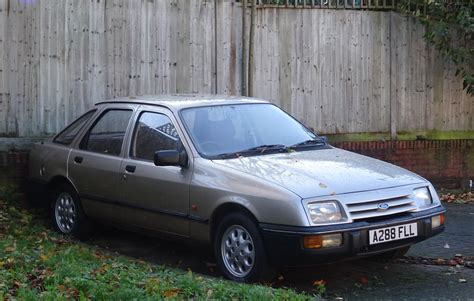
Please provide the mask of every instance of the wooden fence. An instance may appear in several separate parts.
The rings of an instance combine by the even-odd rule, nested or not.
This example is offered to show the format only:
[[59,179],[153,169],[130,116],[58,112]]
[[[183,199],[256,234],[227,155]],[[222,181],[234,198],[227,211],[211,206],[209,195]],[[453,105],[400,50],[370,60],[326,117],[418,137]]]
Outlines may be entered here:
[[[0,137],[31,137],[48,136],[56,132],[99,100],[118,96],[169,93],[208,93],[239,94],[241,90],[242,58],[242,5],[230,0],[0,0]],[[256,9],[254,63],[250,72],[254,82],[252,94],[275,102],[317,131],[324,133],[346,133],[426,131],[472,131],[474,127],[474,100],[462,91],[462,81],[454,76],[454,68],[440,58],[438,54],[423,41],[423,27],[412,18],[385,11],[289,9],[268,7]]]
[[[277,7],[294,8],[319,8],[342,9],[364,9],[381,10],[394,9],[402,1],[398,0],[255,0],[257,5],[261,8]],[[249,3],[254,0],[248,0]],[[242,0],[238,0],[238,2],[242,2]]]

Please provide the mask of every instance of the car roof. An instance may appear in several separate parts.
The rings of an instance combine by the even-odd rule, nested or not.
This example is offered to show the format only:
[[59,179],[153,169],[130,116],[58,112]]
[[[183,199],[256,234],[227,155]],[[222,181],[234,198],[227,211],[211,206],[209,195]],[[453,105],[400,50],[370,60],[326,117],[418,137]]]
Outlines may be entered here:
[[96,105],[115,103],[138,104],[154,105],[166,107],[173,110],[177,110],[185,108],[204,106],[206,106],[236,104],[263,103],[267,103],[269,102],[261,99],[241,96],[215,95],[185,94],[172,94],[168,95],[155,95],[133,96],[116,98],[99,102]]

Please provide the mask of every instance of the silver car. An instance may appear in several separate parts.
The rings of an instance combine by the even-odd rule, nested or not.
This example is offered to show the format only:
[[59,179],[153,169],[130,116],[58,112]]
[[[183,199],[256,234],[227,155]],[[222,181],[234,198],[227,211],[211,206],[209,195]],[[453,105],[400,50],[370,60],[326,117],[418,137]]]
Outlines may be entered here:
[[35,145],[30,155],[29,174],[30,190],[36,197],[40,193],[48,195],[55,227],[62,233],[84,238],[91,232],[93,220],[125,226],[135,231],[161,233],[174,238],[212,246],[218,266],[227,278],[237,281],[255,281],[269,274],[275,266],[304,266],[350,258],[376,255],[388,258],[403,255],[411,245],[444,231],[444,210],[432,185],[421,177],[397,166],[330,146],[324,138],[317,135],[272,103],[251,98],[186,95],[182,96],[151,96],[123,98],[101,102],[50,140]]

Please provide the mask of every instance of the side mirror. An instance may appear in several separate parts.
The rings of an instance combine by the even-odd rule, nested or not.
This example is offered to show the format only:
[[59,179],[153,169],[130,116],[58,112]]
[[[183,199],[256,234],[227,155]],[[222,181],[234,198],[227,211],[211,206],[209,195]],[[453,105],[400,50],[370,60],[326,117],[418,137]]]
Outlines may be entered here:
[[154,164],[157,166],[176,166],[187,167],[188,163],[188,157],[185,151],[180,152],[176,150],[164,150],[160,151],[156,151],[154,154]]
[[326,136],[321,136],[319,137],[324,143],[328,144],[328,137]]

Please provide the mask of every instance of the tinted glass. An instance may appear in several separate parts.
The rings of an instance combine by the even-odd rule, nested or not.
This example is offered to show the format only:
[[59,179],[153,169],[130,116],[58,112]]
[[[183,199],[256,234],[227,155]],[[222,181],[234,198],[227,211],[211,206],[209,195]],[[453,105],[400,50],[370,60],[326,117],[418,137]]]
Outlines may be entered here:
[[120,154],[126,130],[132,114],[132,110],[107,110],[94,125],[89,132],[89,133],[82,148],[90,151],[114,155],[118,155]]
[[96,110],[91,110],[80,117],[63,130],[62,132],[57,135],[53,141],[57,143],[68,145],[72,142],[79,132],[90,118],[92,117]]
[[243,104],[241,105],[228,105],[200,107],[185,109],[181,111],[181,116],[186,127],[194,143],[200,154],[206,157],[210,157],[226,153],[232,153],[258,146],[279,144],[289,146],[308,140],[316,138],[316,135],[311,132],[301,124],[276,106],[269,104]]
[[177,132],[171,120],[166,115],[157,113],[145,112],[141,114],[141,115],[137,124],[131,150],[131,157],[141,159],[153,161],[154,153],[160,150],[181,150],[181,143]]

